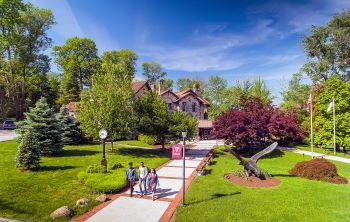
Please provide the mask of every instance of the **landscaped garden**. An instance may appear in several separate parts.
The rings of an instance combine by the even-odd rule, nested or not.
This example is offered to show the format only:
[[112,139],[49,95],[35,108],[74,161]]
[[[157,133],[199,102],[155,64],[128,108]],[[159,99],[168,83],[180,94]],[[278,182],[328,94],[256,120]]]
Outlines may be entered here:
[[[238,160],[232,155],[224,151],[223,147],[216,150],[217,155],[212,166],[207,167],[210,173],[204,177],[199,177],[193,181],[186,196],[186,208],[178,207],[175,217],[176,221],[348,221],[350,214],[347,202],[350,203],[350,185],[340,185],[300,178],[289,174],[288,171],[292,169],[296,163],[305,160],[310,160],[310,157],[277,150],[269,156],[264,158],[259,161],[259,166],[270,174],[281,181],[280,186],[267,188],[246,187],[233,184],[224,178],[225,175],[234,171],[242,170],[242,166],[238,165]],[[350,179],[350,165],[338,162],[334,162],[338,169],[338,173],[345,178]]]
[[[102,153],[102,147],[100,144],[92,145],[87,145],[65,146],[61,153],[51,157],[41,157],[40,169],[29,172],[22,172],[16,168],[15,156],[17,151],[18,145],[17,141],[8,141],[6,142],[0,142],[0,150],[1,154],[0,165],[0,215],[3,217],[25,221],[52,221],[49,215],[56,209],[67,204],[74,211],[74,215],[78,215],[89,210],[98,203],[95,199],[98,195],[93,186],[101,190],[101,184],[108,188],[112,186],[116,187],[115,183],[123,184],[125,181],[125,172],[128,162],[134,162],[136,166],[143,160],[148,167],[157,167],[169,159],[166,154],[153,151],[115,144],[113,153],[107,152],[108,167],[109,173],[98,183],[92,183],[90,188],[78,179],[78,174],[82,172],[86,172],[88,166],[92,164],[100,165]],[[76,207],[76,201],[84,197],[89,199],[90,203],[84,207]],[[114,170],[110,169],[115,164],[123,166]],[[66,218],[60,220],[66,221]]]

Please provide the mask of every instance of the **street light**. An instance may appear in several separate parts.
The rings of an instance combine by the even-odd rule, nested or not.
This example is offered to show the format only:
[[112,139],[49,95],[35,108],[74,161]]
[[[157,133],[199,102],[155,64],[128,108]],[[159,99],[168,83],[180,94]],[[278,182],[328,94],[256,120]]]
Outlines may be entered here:
[[102,141],[103,145],[103,154],[101,162],[101,164],[103,168],[103,172],[107,172],[107,161],[105,155],[105,139],[106,139],[108,134],[106,129],[101,129],[99,132],[99,136]]
[[185,151],[186,151],[185,147],[186,143],[185,145],[185,140],[187,136],[187,131],[183,130],[182,132],[183,142],[183,154],[182,152],[183,156],[183,181],[182,198],[182,205],[184,208],[185,204]]

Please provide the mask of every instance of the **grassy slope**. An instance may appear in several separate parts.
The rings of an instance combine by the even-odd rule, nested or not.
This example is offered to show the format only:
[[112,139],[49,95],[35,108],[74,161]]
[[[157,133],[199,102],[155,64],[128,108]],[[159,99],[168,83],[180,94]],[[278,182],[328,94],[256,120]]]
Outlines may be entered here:
[[[334,157],[334,152],[333,147],[327,147],[322,149],[320,148],[314,147],[314,152],[330,155],[333,155]],[[294,147],[302,150],[311,151],[311,149],[310,145],[303,144],[299,144]],[[335,156],[343,157],[348,158],[350,158],[350,154],[342,152],[336,152]]]
[[[86,208],[75,208],[75,201],[84,197],[94,200],[97,195],[93,193],[90,189],[80,183],[77,179],[78,172],[85,170],[89,164],[99,164],[101,157],[101,145],[90,145],[72,146],[66,147],[61,156],[55,157],[46,157],[42,158],[42,164],[43,169],[37,172],[19,172],[15,167],[14,157],[17,149],[17,143],[14,141],[0,142],[0,150],[1,154],[0,165],[0,217],[12,218],[35,222],[42,221],[52,221],[49,217],[50,213],[57,208],[64,205],[68,205],[74,209],[76,214],[80,214],[96,205],[96,201]],[[118,146],[117,152],[113,154],[107,154],[107,159],[110,165],[117,161],[126,167],[128,162],[133,161],[137,166],[140,161],[144,161],[149,167],[156,167],[169,159],[164,156],[160,157],[154,153],[150,152],[146,152],[139,149],[129,148]],[[126,178],[114,178],[123,180]]]
[[[191,185],[188,193],[186,199],[188,205],[184,208],[178,207],[176,215],[176,221],[274,221],[350,221],[350,213],[349,209],[350,201],[350,185],[339,185],[293,177],[288,174],[288,170],[292,168],[295,163],[310,158],[300,155],[286,152],[274,157],[261,160],[259,164],[262,168],[270,173],[275,175],[281,182],[280,186],[272,188],[251,188],[239,186],[228,182],[223,178],[224,174],[237,170],[242,170],[241,166],[237,165],[238,161],[230,155],[221,153],[215,160],[216,164],[210,167],[211,174],[195,179]],[[335,162],[338,168],[340,175],[345,176],[349,181],[350,177],[350,165]]]

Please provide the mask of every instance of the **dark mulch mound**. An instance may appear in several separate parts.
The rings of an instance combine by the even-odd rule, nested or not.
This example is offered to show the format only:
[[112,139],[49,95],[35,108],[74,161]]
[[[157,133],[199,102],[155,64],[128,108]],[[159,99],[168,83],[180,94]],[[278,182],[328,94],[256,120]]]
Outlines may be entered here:
[[271,187],[278,186],[280,183],[281,182],[277,179],[272,177],[268,178],[265,180],[261,180],[261,179],[254,176],[246,177],[241,177],[234,173],[230,174],[225,175],[225,179],[235,184],[242,185],[240,186],[257,187]]
[[325,159],[321,158],[318,158],[307,161],[303,161],[298,163],[294,166],[294,168],[289,171],[290,174],[309,179],[314,180],[324,181],[337,184],[346,184],[348,183],[347,179],[342,177],[338,175],[336,166],[331,162]]

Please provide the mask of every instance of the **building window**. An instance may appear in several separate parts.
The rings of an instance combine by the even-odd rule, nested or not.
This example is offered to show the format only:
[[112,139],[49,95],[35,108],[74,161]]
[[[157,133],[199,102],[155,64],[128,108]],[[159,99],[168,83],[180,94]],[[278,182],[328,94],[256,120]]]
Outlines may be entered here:
[[168,103],[168,109],[171,110],[173,109],[172,104],[173,103]]
[[182,102],[182,111],[185,112],[187,111],[186,102]]
[[205,112],[203,117],[205,121],[206,120],[208,119],[208,114],[209,113]]
[[192,105],[192,112],[196,112],[196,104],[195,101]]

